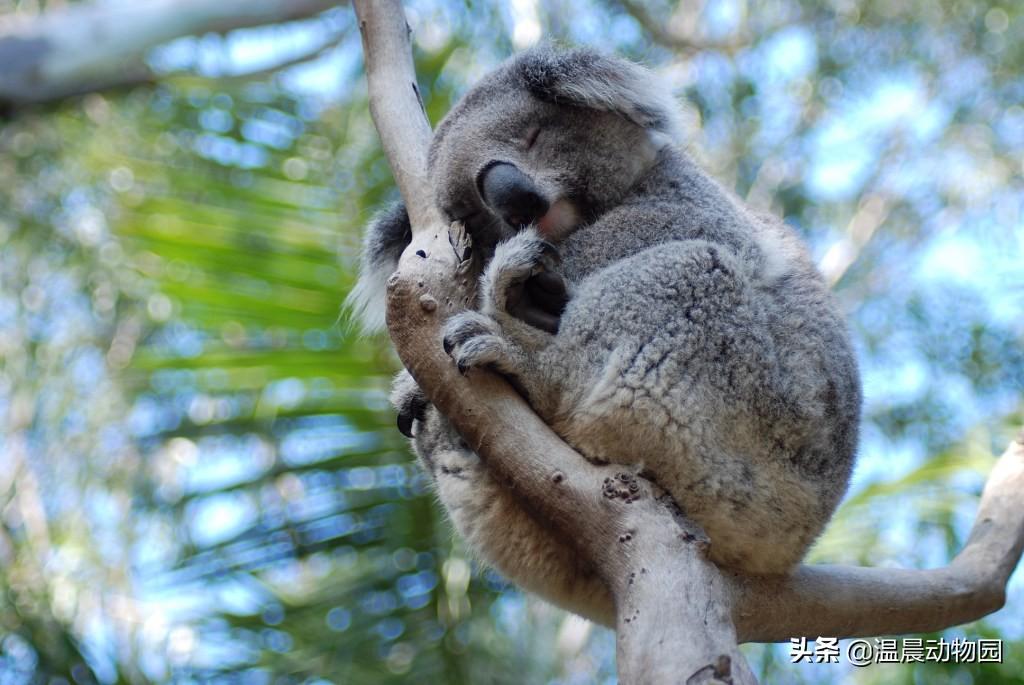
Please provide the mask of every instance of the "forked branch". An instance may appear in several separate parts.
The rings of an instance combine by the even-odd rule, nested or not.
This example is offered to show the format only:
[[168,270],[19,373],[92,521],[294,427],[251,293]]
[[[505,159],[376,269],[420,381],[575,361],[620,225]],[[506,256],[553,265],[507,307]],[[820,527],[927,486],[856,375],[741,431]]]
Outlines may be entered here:
[[608,585],[616,607],[619,675],[622,682],[754,682],[754,677],[738,652],[737,643],[783,641],[795,636],[857,636],[933,631],[979,618],[1003,606],[1006,582],[1020,558],[1024,541],[1024,435],[1011,445],[993,470],[983,495],[977,521],[965,549],[945,569],[903,570],[832,566],[801,566],[789,577],[774,579],[746,577],[716,568],[705,556],[706,541],[700,529],[667,506],[650,483],[611,467],[594,466],[565,444],[502,379],[482,372],[463,377],[442,350],[440,329],[446,317],[471,301],[471,285],[459,260],[460,227],[445,225],[431,200],[426,175],[430,129],[423,114],[412,63],[408,29],[399,0],[355,0],[355,6],[363,36],[372,113],[413,224],[413,240],[389,284],[388,327],[400,357],[427,395],[501,479],[511,484],[531,509],[551,522],[586,555]]

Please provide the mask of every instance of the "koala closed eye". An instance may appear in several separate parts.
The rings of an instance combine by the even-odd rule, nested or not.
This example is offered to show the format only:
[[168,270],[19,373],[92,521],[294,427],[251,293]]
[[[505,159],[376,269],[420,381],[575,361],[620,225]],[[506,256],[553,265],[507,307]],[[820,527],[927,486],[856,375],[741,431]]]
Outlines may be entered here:
[[524,137],[525,146],[527,150],[532,149],[536,142],[541,132],[541,125],[535,125],[529,129]]

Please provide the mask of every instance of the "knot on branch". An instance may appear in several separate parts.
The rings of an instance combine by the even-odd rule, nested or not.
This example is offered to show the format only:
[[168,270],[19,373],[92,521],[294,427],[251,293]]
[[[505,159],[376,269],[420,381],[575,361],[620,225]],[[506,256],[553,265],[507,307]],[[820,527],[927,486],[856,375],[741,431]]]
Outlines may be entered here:
[[630,503],[640,499],[641,495],[641,489],[637,476],[625,472],[621,472],[612,477],[605,477],[603,484],[603,495],[609,499],[617,499],[626,503]]
[[734,681],[732,677],[731,660],[728,655],[720,655],[713,664],[709,664],[697,671],[686,680],[686,685],[732,685]]
[[419,302],[422,309],[427,312],[432,312],[436,310],[438,304],[435,298],[428,294],[424,294],[419,298]]

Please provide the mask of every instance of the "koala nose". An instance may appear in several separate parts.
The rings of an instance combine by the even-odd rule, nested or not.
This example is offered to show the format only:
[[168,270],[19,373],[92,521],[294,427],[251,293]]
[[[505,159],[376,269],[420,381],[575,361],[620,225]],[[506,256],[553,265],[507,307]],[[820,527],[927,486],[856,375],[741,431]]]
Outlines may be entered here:
[[507,223],[517,229],[534,222],[544,216],[549,208],[549,202],[540,192],[529,177],[512,164],[504,162],[496,162],[485,168],[478,180],[479,188],[484,202]]

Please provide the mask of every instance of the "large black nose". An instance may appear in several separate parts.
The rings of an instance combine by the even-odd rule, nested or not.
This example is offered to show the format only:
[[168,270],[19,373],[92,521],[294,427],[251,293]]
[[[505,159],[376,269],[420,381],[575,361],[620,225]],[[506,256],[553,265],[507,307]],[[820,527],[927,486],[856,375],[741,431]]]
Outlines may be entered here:
[[540,192],[529,177],[512,164],[504,162],[496,162],[485,168],[478,180],[480,191],[484,202],[507,223],[517,229],[532,223],[545,215],[549,208],[549,202]]

